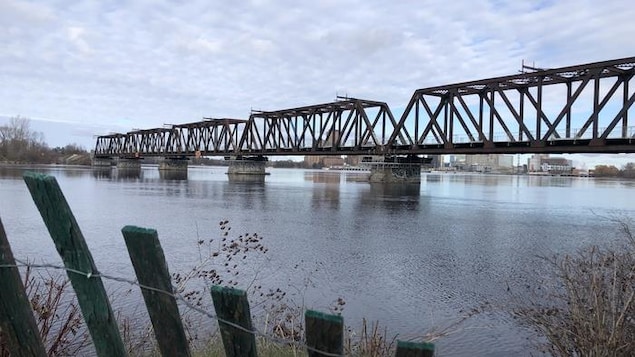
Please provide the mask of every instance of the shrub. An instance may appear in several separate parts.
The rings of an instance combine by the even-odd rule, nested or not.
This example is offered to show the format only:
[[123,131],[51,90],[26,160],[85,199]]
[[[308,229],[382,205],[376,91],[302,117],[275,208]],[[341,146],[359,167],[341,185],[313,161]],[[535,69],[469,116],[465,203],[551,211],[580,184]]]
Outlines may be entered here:
[[525,325],[533,329],[542,339],[538,343],[540,350],[555,356],[635,356],[635,238],[626,223],[620,222],[621,228],[628,241],[617,249],[594,246],[581,250],[577,254],[542,258],[551,269],[545,282],[526,292],[525,301],[513,310],[513,314]]
[[[89,334],[85,327],[84,321],[67,277],[46,270],[44,274],[34,276],[31,268],[27,267],[24,280],[25,289],[33,310],[40,336],[48,356],[67,356],[78,355],[90,342]],[[0,357],[10,356],[8,348],[0,333]]]

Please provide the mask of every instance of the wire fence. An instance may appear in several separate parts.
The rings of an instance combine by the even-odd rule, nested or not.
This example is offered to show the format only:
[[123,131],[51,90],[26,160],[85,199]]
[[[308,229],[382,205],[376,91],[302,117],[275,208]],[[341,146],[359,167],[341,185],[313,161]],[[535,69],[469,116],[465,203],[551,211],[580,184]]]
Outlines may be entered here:
[[[300,341],[273,336],[265,333],[254,327],[248,329],[231,321],[221,318],[215,314],[193,304],[186,299],[183,295],[141,284],[138,281],[106,274],[97,271],[91,272],[86,272],[58,265],[47,263],[42,263],[37,264],[15,258],[16,265],[4,264],[0,265],[0,269],[7,268],[12,268],[49,269],[58,270],[79,275],[88,279],[101,278],[108,280],[127,284],[138,287],[143,290],[153,291],[173,298],[183,304],[186,308],[196,312],[217,321],[218,323],[222,323],[254,336],[259,337],[283,347],[290,346],[318,353],[325,356],[334,357],[344,356],[344,354],[338,354],[325,351],[312,347]],[[211,285],[206,285],[207,292],[211,289]],[[173,292],[177,288],[173,286]]]

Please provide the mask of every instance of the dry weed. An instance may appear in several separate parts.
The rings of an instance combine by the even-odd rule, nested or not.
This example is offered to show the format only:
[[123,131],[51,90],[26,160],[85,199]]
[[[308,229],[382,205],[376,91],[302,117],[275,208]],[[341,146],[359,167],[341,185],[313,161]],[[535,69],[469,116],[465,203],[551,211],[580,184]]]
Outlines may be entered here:
[[526,303],[517,306],[513,311],[514,316],[545,339],[538,346],[540,350],[555,356],[635,356],[635,241],[628,224],[621,222],[621,228],[628,242],[618,249],[602,248],[595,246],[579,251],[576,255],[555,256],[543,259],[551,269],[552,274],[545,279],[544,283],[532,288],[524,295]]

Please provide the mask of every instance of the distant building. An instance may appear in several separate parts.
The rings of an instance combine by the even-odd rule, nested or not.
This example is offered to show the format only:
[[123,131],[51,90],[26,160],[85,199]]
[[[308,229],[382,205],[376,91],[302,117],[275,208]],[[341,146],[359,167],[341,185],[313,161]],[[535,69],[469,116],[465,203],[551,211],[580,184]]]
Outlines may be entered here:
[[551,174],[572,174],[573,169],[571,161],[564,158],[547,158],[542,160],[541,165],[541,172],[547,172]]
[[340,133],[338,130],[334,130],[329,133],[329,135],[323,145],[323,147],[330,147],[335,146],[338,142],[339,144],[340,137]]
[[321,168],[322,166],[322,160],[323,156],[305,156],[304,159],[304,167],[309,168]]
[[542,160],[547,158],[550,156],[547,154],[535,154],[529,159],[528,160],[528,171],[531,172],[539,172],[543,169],[541,167],[542,163]]
[[465,169],[469,171],[482,172],[511,172],[513,169],[513,158],[511,155],[489,154],[479,154],[477,155],[467,155],[465,161]]
[[345,164],[349,165],[350,166],[359,166],[362,156],[358,155],[349,155],[345,157]]
[[432,159],[432,160],[428,166],[431,168],[436,169],[442,168],[444,165],[444,159],[442,155],[428,155],[427,157]]
[[[340,156],[313,155],[311,156],[304,156],[304,167],[309,168],[320,168],[334,166],[344,166],[344,159]],[[324,141],[320,140],[318,143],[318,147],[325,148],[332,147],[338,144],[340,137],[340,133],[338,130],[334,130],[329,133],[328,137]]]
[[313,168],[317,169],[325,167],[340,166],[344,166],[345,160],[340,156],[304,156],[304,167],[309,168]]
[[528,172],[541,172],[551,174],[572,174],[573,170],[572,161],[561,157],[551,157],[547,154],[534,154],[528,161]]
[[340,156],[324,156],[322,159],[322,163],[323,167],[343,166],[344,164],[344,159]]
[[384,162],[385,157],[382,155],[364,155],[366,156],[362,156],[361,162],[363,163],[376,162]]
[[466,164],[466,159],[467,155],[451,155],[450,154],[449,159],[448,167],[455,170],[462,170],[465,168]]

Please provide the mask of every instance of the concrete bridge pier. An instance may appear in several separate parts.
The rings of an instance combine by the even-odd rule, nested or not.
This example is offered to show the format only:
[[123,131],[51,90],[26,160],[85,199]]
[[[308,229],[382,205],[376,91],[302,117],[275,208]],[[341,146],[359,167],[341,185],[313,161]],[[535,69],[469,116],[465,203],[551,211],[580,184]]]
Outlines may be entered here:
[[116,179],[136,179],[141,177],[141,160],[138,158],[115,158],[116,166]]
[[116,165],[117,169],[124,170],[140,170],[141,168],[141,162],[139,158],[118,158],[116,161]]
[[158,169],[161,171],[170,171],[187,172],[188,166],[188,159],[179,157],[180,158],[163,158],[159,160],[159,164]]
[[369,177],[369,182],[374,183],[380,182],[383,183],[421,183],[421,170],[422,164],[428,164],[432,159],[413,156],[401,157],[385,157],[383,161],[375,161],[367,163],[370,167],[371,173]]
[[158,166],[160,178],[164,180],[187,180],[188,174],[188,159],[184,157],[180,157],[176,158],[163,158],[159,160],[159,166]]
[[96,168],[109,168],[115,164],[114,160],[111,158],[99,158],[93,157],[91,161],[92,166]]
[[382,165],[378,164],[373,164],[371,167],[371,173],[368,180],[372,183],[376,183],[380,182],[385,183],[420,183],[421,179],[421,164],[410,164],[386,163]]
[[225,160],[229,161],[229,165],[227,173],[229,175],[244,175],[263,176],[268,174],[265,170],[266,163],[268,160],[268,158],[263,156],[233,156],[231,157],[226,157]]

